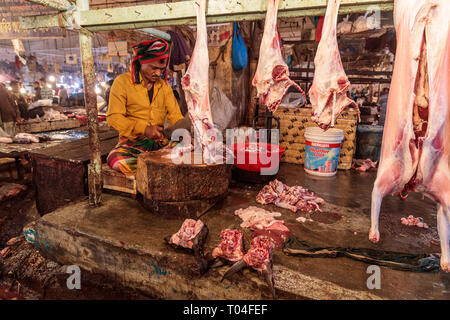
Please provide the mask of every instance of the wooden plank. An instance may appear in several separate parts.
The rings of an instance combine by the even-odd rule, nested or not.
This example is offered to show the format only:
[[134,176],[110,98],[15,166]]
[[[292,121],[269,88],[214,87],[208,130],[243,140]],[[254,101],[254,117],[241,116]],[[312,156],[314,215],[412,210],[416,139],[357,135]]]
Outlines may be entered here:
[[16,127],[16,131],[19,132],[31,133],[44,132],[54,131],[66,129],[72,129],[81,127],[81,122],[77,119],[68,119],[64,120],[57,120],[51,121],[47,120],[43,120],[39,122],[19,124]]
[[[84,11],[80,11],[80,25],[91,31],[126,29],[134,29],[175,25],[195,25],[196,19],[194,4],[195,0],[170,3],[111,8]],[[266,18],[267,1],[255,0],[209,0],[207,5],[206,18],[208,24],[238,21],[252,21]],[[327,0],[282,0],[279,7],[278,18],[284,18],[325,15]],[[362,13],[374,8],[381,11],[393,11],[394,0],[342,0],[339,14],[346,14],[358,12]],[[21,27],[25,29],[31,29],[42,27],[59,26],[57,15],[47,15],[36,17],[23,17],[19,19]],[[67,22],[73,19],[69,14],[65,13],[64,25],[69,26]]]
[[25,154],[42,149],[54,146],[65,142],[67,141],[63,141],[60,140],[56,141],[51,141],[38,143],[24,144],[0,144],[0,158],[5,157],[18,157]]
[[[87,137],[83,139],[76,140],[63,144],[54,146],[50,148],[40,149],[32,153],[46,156],[52,159],[59,160],[65,160],[77,163],[87,163],[90,161],[89,142]],[[101,156],[105,157],[110,151],[116,145],[118,141],[117,136],[113,137],[110,137],[111,133],[108,134],[102,137],[102,133],[100,133],[100,142]]]
[[107,189],[127,193],[134,195],[138,194],[137,193],[136,184],[136,179],[134,175],[126,175],[120,172],[114,170],[110,168],[108,164],[102,164],[103,184],[103,189]]

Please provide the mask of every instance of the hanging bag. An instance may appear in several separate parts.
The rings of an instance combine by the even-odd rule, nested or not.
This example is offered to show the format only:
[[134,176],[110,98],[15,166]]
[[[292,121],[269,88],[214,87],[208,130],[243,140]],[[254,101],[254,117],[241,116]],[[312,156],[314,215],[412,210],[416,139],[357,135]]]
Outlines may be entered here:
[[242,36],[240,30],[239,26],[237,22],[234,22],[234,27],[232,47],[232,66],[235,71],[238,71],[244,69],[247,65],[248,55],[246,47]]

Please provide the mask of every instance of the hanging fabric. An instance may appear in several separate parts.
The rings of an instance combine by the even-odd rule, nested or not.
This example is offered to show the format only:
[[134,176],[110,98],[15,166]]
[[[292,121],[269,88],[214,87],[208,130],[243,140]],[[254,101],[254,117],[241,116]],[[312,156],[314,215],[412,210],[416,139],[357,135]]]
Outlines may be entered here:
[[247,49],[245,45],[244,40],[241,34],[239,26],[237,22],[234,22],[233,38],[232,47],[232,65],[234,70],[237,71],[244,69],[247,65],[248,60],[248,56]]

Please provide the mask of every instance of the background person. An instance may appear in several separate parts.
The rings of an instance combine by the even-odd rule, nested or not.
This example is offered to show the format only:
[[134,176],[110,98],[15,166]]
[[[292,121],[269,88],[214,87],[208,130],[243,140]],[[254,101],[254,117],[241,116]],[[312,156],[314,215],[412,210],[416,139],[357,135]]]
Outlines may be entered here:
[[16,123],[21,123],[22,121],[19,110],[15,104],[14,100],[9,94],[7,89],[3,83],[0,83],[0,108],[1,124],[3,129],[6,133],[12,137],[14,137],[16,133],[15,130]]
[[61,85],[58,93],[59,99],[59,105],[62,107],[67,107],[69,103],[68,102],[68,95],[67,91],[64,86]]
[[385,122],[387,106],[388,99],[389,93],[389,88],[383,88],[382,92],[378,101],[378,103],[380,106],[380,114],[379,123],[377,123],[381,126],[384,126]]
[[53,99],[53,93],[52,89],[48,87],[46,82],[45,78],[41,78],[40,80],[41,90],[41,99]]
[[33,102],[35,102],[42,99],[41,94],[41,90],[40,83],[38,81],[34,81],[36,82],[33,82],[34,93]]

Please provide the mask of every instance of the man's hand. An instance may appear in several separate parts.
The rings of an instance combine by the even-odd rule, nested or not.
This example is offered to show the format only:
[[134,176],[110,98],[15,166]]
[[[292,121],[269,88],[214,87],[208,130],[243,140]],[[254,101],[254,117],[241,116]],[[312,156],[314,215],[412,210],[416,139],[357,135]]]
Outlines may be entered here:
[[159,140],[163,139],[163,133],[162,135],[163,127],[159,126],[147,126],[144,133],[147,138],[154,140]]
[[17,117],[16,120],[17,125],[18,124],[22,124],[24,121],[24,119],[20,117]]

